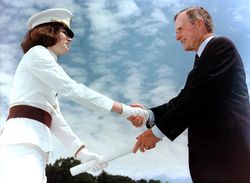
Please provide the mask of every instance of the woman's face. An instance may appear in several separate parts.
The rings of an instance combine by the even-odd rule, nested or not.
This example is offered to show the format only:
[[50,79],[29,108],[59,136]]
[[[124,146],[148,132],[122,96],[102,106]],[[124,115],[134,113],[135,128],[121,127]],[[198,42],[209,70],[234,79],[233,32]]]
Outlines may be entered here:
[[70,43],[72,39],[73,38],[71,38],[67,35],[67,31],[63,28],[62,27],[59,31],[59,38],[56,44],[50,47],[47,48],[49,49],[53,52],[58,56],[59,56],[63,55],[69,51]]

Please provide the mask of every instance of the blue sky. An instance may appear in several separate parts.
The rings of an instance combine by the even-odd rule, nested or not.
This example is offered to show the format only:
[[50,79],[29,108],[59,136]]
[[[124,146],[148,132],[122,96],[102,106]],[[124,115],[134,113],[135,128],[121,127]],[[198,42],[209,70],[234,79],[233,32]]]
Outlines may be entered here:
[[[25,0],[21,1],[17,0],[2,0],[0,10],[0,27],[1,31],[0,40],[0,99],[1,105],[0,122],[2,126],[6,117],[13,75],[17,65],[22,56],[20,44],[26,32],[26,22],[33,13],[43,9],[57,7],[69,9],[74,15],[72,27],[75,34],[71,47],[71,52],[59,59],[60,64],[73,79],[118,101],[129,104],[133,102],[139,102],[148,107],[159,105],[166,102],[177,94],[185,83],[186,77],[193,64],[194,52],[184,52],[180,43],[175,40],[175,33],[173,19],[174,14],[184,8],[191,6],[203,6],[209,11],[213,18],[215,27],[215,34],[219,36],[226,36],[232,39],[240,52],[246,69],[247,79],[249,86],[250,68],[249,62],[250,22],[250,0],[239,1],[231,0],[224,1],[218,0],[156,0],[62,0],[58,1],[52,0]],[[112,174],[126,175],[135,178],[170,180],[174,183],[190,182],[190,177],[188,169],[187,140],[185,132],[172,143],[166,138],[152,150],[134,155],[129,155],[111,162],[105,170]],[[90,149],[104,155],[116,148],[121,147],[125,144],[135,142],[135,137],[146,128],[137,129],[133,127],[124,119],[114,114],[108,113],[103,114],[91,111],[68,100],[59,96],[64,117],[77,135],[85,142]],[[51,162],[61,156],[65,157],[70,155],[64,147],[55,140],[55,151],[51,157]]]

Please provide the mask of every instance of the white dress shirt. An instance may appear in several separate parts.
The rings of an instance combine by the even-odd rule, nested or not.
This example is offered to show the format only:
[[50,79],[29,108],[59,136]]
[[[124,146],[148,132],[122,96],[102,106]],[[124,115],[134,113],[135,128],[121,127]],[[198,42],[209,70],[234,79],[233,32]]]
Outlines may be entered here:
[[96,111],[111,111],[113,104],[113,100],[89,88],[82,84],[80,84],[71,79],[59,65],[57,62],[57,57],[53,52],[42,46],[34,46],[22,58],[17,68],[14,78],[10,102],[10,106],[21,105],[28,105],[40,108],[50,113],[52,117],[52,123],[50,128],[43,124],[32,119],[20,118],[16,118],[10,119],[5,123],[4,128],[0,137],[0,145],[22,143],[29,143],[37,145],[47,152],[52,150],[51,141],[51,131],[73,154],[83,144],[79,138],[74,134],[62,116],[57,98],[57,94],[64,96],[78,103],[83,106]]

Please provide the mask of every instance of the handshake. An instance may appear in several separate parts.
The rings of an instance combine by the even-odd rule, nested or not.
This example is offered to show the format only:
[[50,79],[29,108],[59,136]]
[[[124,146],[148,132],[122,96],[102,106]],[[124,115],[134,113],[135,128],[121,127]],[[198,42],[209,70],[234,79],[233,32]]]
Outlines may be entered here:
[[123,110],[121,115],[125,117],[131,122],[133,126],[138,127],[140,127],[145,126],[147,121],[148,121],[149,117],[149,113],[143,105],[139,104],[133,104],[129,106],[124,104],[122,104],[122,106]]
[[[82,165],[79,165],[75,167],[71,168],[71,173],[72,175],[76,175],[80,173],[85,171],[89,171],[93,172],[101,170],[108,166],[108,161],[110,161],[114,159],[125,155],[132,152],[135,152],[132,146],[129,146],[124,149],[113,152],[113,154],[107,157],[102,158],[101,156],[95,153],[89,151],[86,147],[81,149],[76,153],[75,157],[81,161]],[[121,104],[122,109],[121,116],[125,117],[131,122],[133,126],[137,127],[141,127],[146,125],[146,123],[149,119],[149,113],[143,105],[139,104],[133,104],[129,106],[124,104]]]

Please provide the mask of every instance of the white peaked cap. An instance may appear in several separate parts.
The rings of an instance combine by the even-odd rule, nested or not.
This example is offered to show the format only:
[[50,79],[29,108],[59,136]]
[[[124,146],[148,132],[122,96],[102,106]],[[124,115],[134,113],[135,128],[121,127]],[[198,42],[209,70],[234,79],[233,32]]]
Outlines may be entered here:
[[73,15],[69,10],[61,8],[51,8],[53,9],[49,9],[41,11],[37,13],[36,13],[30,17],[27,23],[27,27],[29,31],[30,30],[34,28],[35,26],[46,23],[55,22],[63,23],[67,26],[68,30],[69,36],[73,38],[74,34],[71,29],[70,29],[73,16]]

